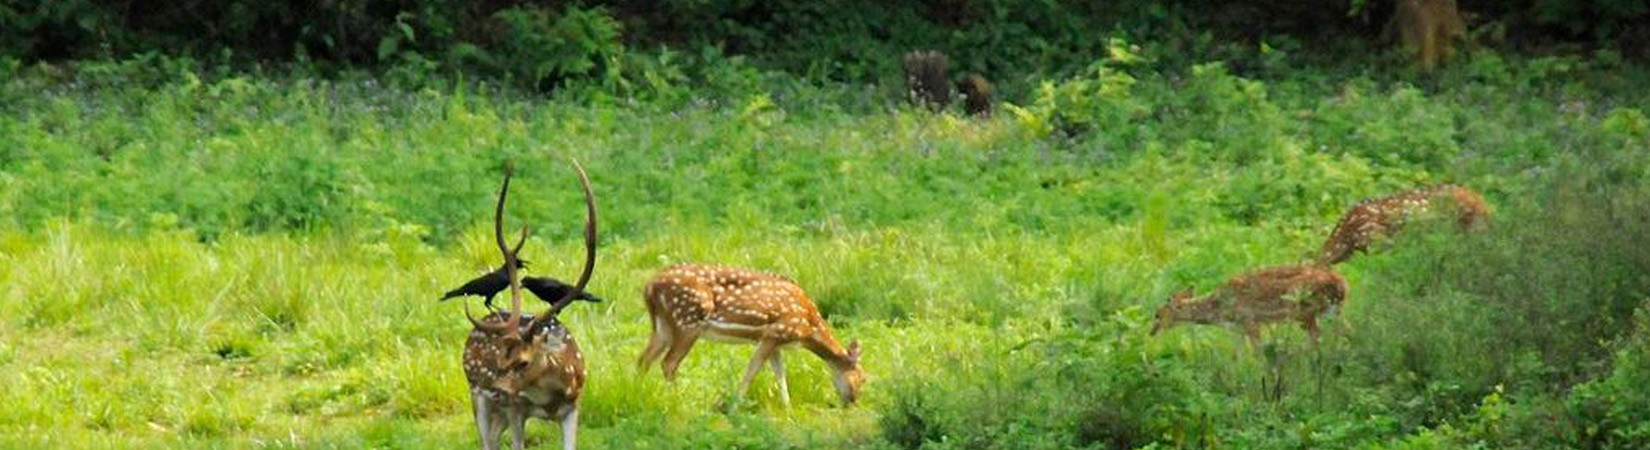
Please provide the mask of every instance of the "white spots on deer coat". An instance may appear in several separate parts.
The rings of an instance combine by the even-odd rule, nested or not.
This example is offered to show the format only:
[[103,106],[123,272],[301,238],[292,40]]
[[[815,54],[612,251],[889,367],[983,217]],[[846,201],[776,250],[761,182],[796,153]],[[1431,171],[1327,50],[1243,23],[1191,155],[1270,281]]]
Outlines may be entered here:
[[824,327],[812,301],[800,287],[790,280],[770,274],[748,270],[716,266],[680,265],[663,270],[647,288],[648,302],[658,302],[655,307],[669,314],[665,319],[677,327],[692,330],[703,330],[729,338],[748,340],[768,338],[790,341],[813,335]]
[[1394,235],[1408,223],[1433,212],[1435,204],[1453,206],[1454,218],[1465,228],[1470,228],[1488,218],[1489,212],[1487,206],[1478,194],[1464,187],[1446,184],[1409,190],[1388,197],[1363,200],[1349,209],[1320,249],[1319,263],[1334,264],[1350,259],[1355,252],[1367,252],[1376,239]]

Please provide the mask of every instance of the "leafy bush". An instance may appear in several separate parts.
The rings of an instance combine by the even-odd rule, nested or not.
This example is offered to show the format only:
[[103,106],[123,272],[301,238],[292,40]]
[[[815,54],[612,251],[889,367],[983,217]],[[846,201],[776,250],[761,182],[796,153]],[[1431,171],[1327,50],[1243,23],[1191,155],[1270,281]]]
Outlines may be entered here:
[[[918,378],[891,388],[893,399],[880,416],[883,437],[903,448],[1133,448],[1154,442],[1161,445],[1196,445],[1216,440],[1216,428],[1208,418],[1227,412],[1195,388],[1199,382],[1191,369],[1172,357],[1149,350],[1140,316],[1120,313],[1083,331],[1056,332],[1041,338],[1028,338],[1010,348],[981,349],[980,354],[999,355],[994,362],[956,367],[941,377]],[[942,392],[935,386],[953,386]]]
[[487,47],[487,63],[524,84],[546,90],[562,85],[569,79],[595,78],[612,80],[617,77],[619,58],[625,53],[620,38],[620,24],[603,8],[585,9],[570,5],[558,15],[535,6],[505,8],[494,14],[493,19],[499,22],[502,30]]
[[1033,104],[1026,108],[1010,106],[1010,110],[1027,130],[1040,137],[1058,131],[1067,136],[1080,136],[1096,133],[1103,135],[1096,139],[1113,144],[1107,147],[1132,144],[1133,126],[1149,112],[1148,107],[1130,90],[1137,80],[1122,69],[1138,61],[1139,57],[1122,40],[1112,40],[1110,57],[1093,63],[1080,74],[1058,83],[1044,82],[1038,90]]
[[1312,118],[1312,131],[1315,143],[1333,154],[1350,152],[1385,165],[1411,165],[1418,169],[1438,170],[1447,167],[1460,152],[1454,136],[1456,128],[1449,109],[1442,104],[1431,101],[1420,90],[1402,85],[1384,97],[1371,98],[1361,86],[1347,86],[1339,95],[1319,106]]
[[1265,83],[1231,75],[1222,63],[1209,63],[1193,67],[1183,85],[1172,86],[1169,90],[1155,92],[1158,98],[1155,115],[1161,118],[1162,125],[1159,132],[1165,140],[1186,146],[1186,151],[1196,152],[1202,156],[1235,163],[1240,166],[1274,158],[1285,149],[1300,145],[1287,135],[1287,119],[1281,107],[1269,99]]
[[1567,444],[1584,448],[1615,449],[1642,448],[1650,445],[1650,309],[1640,309],[1637,314],[1636,331],[1614,355],[1610,373],[1605,377],[1579,385],[1569,395],[1566,402],[1577,431],[1576,441]]
[[[1363,280],[1353,291],[1371,303],[1354,302],[1348,313],[1363,317],[1353,338],[1355,366],[1368,368],[1367,376],[1393,388],[1387,395],[1413,399],[1419,408],[1404,412],[1409,426],[1438,427],[1484,411],[1479,401],[1505,385],[1509,399],[1535,412],[1549,398],[1593,377],[1613,353],[1614,345],[1633,333],[1633,311],[1643,307],[1650,280],[1650,252],[1641,247],[1618,245],[1650,232],[1650,193],[1618,172],[1643,173],[1644,159],[1640,154],[1603,149],[1565,159],[1535,187],[1497,204],[1496,219],[1489,232],[1461,235],[1448,224],[1406,230],[1393,244],[1394,252],[1363,257],[1350,263]],[[1564,440],[1562,429],[1555,429],[1551,436],[1530,436],[1548,416],[1521,413],[1519,423],[1537,428],[1516,432],[1467,431],[1473,439]],[[1617,364],[1633,364],[1633,359],[1617,356]],[[1467,360],[1450,355],[1478,355]]]

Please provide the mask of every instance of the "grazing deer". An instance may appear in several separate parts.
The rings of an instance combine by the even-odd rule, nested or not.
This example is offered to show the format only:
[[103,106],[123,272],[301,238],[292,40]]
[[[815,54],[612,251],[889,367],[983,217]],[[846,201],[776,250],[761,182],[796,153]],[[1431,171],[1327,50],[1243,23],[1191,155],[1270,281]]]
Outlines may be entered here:
[[1466,24],[1458,10],[1456,0],[1398,0],[1394,14],[1383,33],[1383,40],[1391,40],[1394,33],[1404,48],[1413,52],[1422,71],[1430,71],[1446,61],[1452,56],[1455,42],[1465,34]]
[[1467,188],[1450,184],[1444,184],[1410,190],[1388,197],[1361,201],[1348,210],[1319,251],[1318,263],[1325,265],[1337,264],[1351,258],[1354,253],[1367,253],[1370,245],[1378,237],[1386,238],[1395,234],[1407,223],[1431,212],[1439,206],[1453,210],[1454,216],[1461,229],[1468,230],[1477,228],[1488,223],[1490,212],[1487,204],[1479,194]]
[[1317,346],[1319,332],[1317,316],[1337,310],[1345,300],[1348,291],[1345,280],[1327,266],[1311,265],[1297,265],[1268,268],[1250,272],[1231,278],[1210,294],[1200,299],[1194,299],[1190,289],[1172,295],[1168,304],[1158,309],[1151,334],[1155,335],[1180,323],[1223,324],[1241,327],[1252,350],[1258,346],[1262,326],[1268,323],[1289,320],[1299,321],[1310,337],[1313,348]]
[[784,366],[779,349],[785,345],[798,344],[826,361],[834,373],[834,383],[843,405],[852,405],[856,400],[865,376],[859,365],[860,349],[857,340],[844,349],[838,342],[806,293],[792,281],[781,277],[744,269],[699,265],[677,265],[660,271],[646,286],[644,294],[653,328],[649,343],[639,358],[638,366],[643,373],[651,363],[663,357],[662,370],[666,379],[674,381],[679,363],[702,335],[737,342],[754,342],[757,347],[737,391],[737,398],[742,398],[756,374],[766,362],[771,364],[784,406],[790,405]]
[[[564,449],[575,449],[579,400],[585,376],[583,359],[571,335],[557,319],[557,314],[583,292],[593,272],[596,253],[596,205],[587,175],[582,167],[574,161],[585,196],[587,213],[584,237],[586,254],[583,270],[575,285],[541,314],[531,315],[521,313],[521,282],[516,272],[518,258],[515,250],[505,245],[502,223],[510,177],[507,171],[495,213],[495,238],[505,261],[505,275],[509,283],[513,309],[507,312],[496,312],[478,321],[472,314],[466,301],[465,312],[473,327],[465,344],[463,363],[473,403],[476,423],[484,449],[497,450],[504,426],[512,430],[512,449],[525,447],[525,419],[535,417],[560,422]],[[528,234],[523,226],[522,241]]]

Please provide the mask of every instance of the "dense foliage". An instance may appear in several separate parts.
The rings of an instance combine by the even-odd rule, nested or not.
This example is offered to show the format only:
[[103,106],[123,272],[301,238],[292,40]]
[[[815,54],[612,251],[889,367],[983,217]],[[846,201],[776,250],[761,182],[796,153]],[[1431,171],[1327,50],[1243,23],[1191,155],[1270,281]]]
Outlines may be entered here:
[[[0,0],[0,53],[28,61],[127,57],[150,53],[185,55],[214,62],[385,67],[414,72],[469,73],[549,90],[570,79],[615,82],[641,78],[630,58],[683,51],[693,63],[705,52],[752,57],[764,67],[816,79],[873,81],[895,74],[897,55],[915,49],[935,48],[953,55],[956,70],[985,73],[989,79],[1016,80],[1073,73],[1094,59],[1111,37],[1151,43],[1153,51],[1183,65],[1210,60],[1241,62],[1247,72],[1284,52],[1326,64],[1369,52],[1394,9],[1392,0],[1111,2],[1024,0],[827,1],[671,0],[595,0],[564,2],[417,0],[379,1],[219,1],[161,7],[128,0],[68,0],[43,2]],[[1488,47],[1548,52],[1573,44],[1615,49],[1630,58],[1643,58],[1650,39],[1650,28],[1631,26],[1650,19],[1650,6],[1639,0],[1463,1],[1462,9],[1474,13],[1472,41]]]

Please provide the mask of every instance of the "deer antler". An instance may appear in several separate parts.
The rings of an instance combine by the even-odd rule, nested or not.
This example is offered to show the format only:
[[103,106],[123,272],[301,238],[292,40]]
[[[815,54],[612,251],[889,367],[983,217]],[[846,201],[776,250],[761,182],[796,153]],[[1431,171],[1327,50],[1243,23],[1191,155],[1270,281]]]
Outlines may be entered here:
[[533,318],[529,326],[536,326],[544,321],[553,319],[584,290],[593,273],[596,258],[597,238],[597,208],[592,188],[587,173],[577,159],[572,159],[572,163],[577,172],[584,194],[587,211],[587,216],[584,233],[586,256],[582,271],[574,287],[570,290],[560,299],[552,303],[549,309],[544,313]]
[[513,173],[513,166],[506,165],[504,178],[495,210],[494,234],[496,243],[505,260],[504,271],[510,282],[512,305],[510,317],[505,323],[497,324],[475,320],[466,302],[466,316],[475,328],[494,333],[506,332],[517,330],[520,323],[521,311],[520,280],[517,276],[518,259],[517,254],[528,235],[528,228],[524,225],[521,232],[521,236],[514,249],[508,247],[503,234],[503,219],[509,186]]
[[[528,227],[524,224],[522,228],[520,236],[515,244],[508,253],[512,256],[518,256],[519,252],[524,245],[529,233]],[[522,261],[517,257],[516,262],[521,265],[525,265],[527,262]]]

